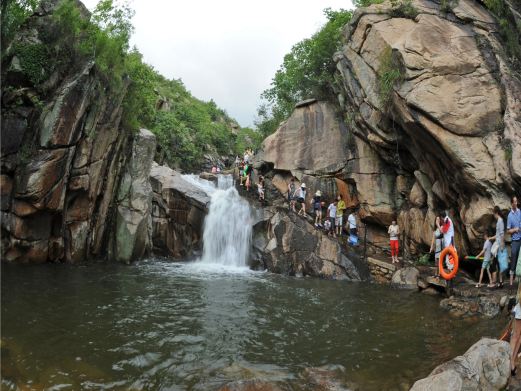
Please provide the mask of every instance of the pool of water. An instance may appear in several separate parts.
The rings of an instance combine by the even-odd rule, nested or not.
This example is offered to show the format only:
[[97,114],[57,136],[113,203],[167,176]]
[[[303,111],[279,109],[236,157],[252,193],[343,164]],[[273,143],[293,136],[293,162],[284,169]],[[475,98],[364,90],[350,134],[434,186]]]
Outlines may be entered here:
[[347,386],[355,383],[362,390],[401,390],[411,386],[414,381],[427,375],[438,364],[462,353],[480,337],[497,335],[500,325],[494,320],[454,319],[439,308],[439,299],[417,293],[397,290],[373,284],[291,278],[241,269],[224,269],[150,259],[130,266],[99,264],[85,266],[51,265],[27,266],[1,265],[2,389],[48,389],[55,390],[84,389],[211,390],[238,379],[257,378],[275,382],[289,389],[308,389],[303,374],[308,367],[330,367],[338,381]]

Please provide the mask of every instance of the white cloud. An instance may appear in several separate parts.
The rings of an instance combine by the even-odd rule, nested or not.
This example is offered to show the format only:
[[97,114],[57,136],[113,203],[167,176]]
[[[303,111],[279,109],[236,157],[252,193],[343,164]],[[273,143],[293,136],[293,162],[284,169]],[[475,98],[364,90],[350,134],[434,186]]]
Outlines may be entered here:
[[[254,1],[224,0],[220,1],[202,0],[181,1],[171,0],[134,0],[130,4],[135,11],[133,22],[136,29],[131,41],[143,55],[145,60],[167,78],[180,78],[195,97],[205,100],[213,99],[243,126],[251,126],[260,100],[260,93],[268,87],[284,56],[295,43],[313,34],[326,20],[322,11],[325,7],[352,9],[351,0],[276,0]],[[85,0],[86,7],[92,9],[96,6],[97,0]]]

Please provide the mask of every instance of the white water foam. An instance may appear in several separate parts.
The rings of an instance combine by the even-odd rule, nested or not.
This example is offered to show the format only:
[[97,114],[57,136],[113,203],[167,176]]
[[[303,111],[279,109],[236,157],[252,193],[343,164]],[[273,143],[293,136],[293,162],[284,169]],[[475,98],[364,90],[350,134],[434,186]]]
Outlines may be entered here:
[[231,273],[243,272],[249,270],[247,266],[251,244],[252,228],[252,219],[250,207],[247,201],[241,197],[233,185],[233,177],[229,175],[218,175],[218,183],[216,187],[212,182],[200,178],[194,175],[182,175],[184,179],[198,187],[211,196],[209,212],[205,219],[203,237],[203,254],[200,260],[193,264],[193,268],[209,270],[216,272],[221,271]]

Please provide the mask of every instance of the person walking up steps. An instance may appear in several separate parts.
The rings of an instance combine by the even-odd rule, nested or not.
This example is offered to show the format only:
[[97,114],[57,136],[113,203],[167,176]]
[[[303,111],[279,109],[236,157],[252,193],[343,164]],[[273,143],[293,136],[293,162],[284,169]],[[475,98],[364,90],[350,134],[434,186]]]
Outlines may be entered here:
[[321,196],[321,192],[319,189],[315,194],[312,201],[312,204],[315,215],[315,227],[322,227],[322,207]]
[[399,263],[398,257],[399,251],[399,227],[394,219],[388,229],[388,233],[390,236],[390,246],[391,250],[392,264],[397,263]]
[[521,211],[518,207],[518,201],[516,195],[511,198],[511,209],[508,215],[507,222],[507,231],[511,236],[511,250],[510,273],[510,286],[512,286],[517,263],[518,256],[520,251],[521,243]]
[[336,238],[335,228],[335,224],[337,209],[337,201],[333,200],[328,207],[327,212],[327,216],[329,219],[331,224],[331,228],[330,228],[332,236]]
[[300,187],[295,192],[296,197],[297,201],[301,206],[301,208],[298,213],[298,215],[306,216],[306,207],[305,203],[306,193],[306,184],[302,183]]
[[343,201],[343,197],[340,193],[337,198],[337,202],[336,219],[335,224],[338,236],[342,236],[343,219],[343,215],[346,208],[345,202]]

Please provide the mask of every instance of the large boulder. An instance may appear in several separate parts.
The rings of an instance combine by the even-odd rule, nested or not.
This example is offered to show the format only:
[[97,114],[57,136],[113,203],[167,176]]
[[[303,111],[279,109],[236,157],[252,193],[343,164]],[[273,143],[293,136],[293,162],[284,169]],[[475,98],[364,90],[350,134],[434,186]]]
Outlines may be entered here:
[[152,206],[152,233],[153,251],[157,254],[183,258],[189,255],[195,250],[200,250],[204,219],[207,213],[211,197],[200,188],[183,179],[180,173],[165,166],[160,166],[154,163],[150,175],[150,179],[153,191]]
[[114,249],[114,258],[119,261],[126,262],[140,258],[151,249],[152,235],[152,189],[149,178],[156,146],[156,138],[151,132],[145,129],[141,129],[133,142],[132,155],[120,182],[117,198],[116,227]]
[[335,172],[343,168],[347,164],[344,160],[347,150],[347,133],[344,124],[336,120],[336,116],[333,106],[327,103],[311,101],[307,104],[298,106],[291,116],[275,132],[264,140],[261,154],[256,156],[256,160],[272,165],[276,170],[317,174]]
[[501,390],[506,386],[510,375],[510,345],[506,342],[487,338],[483,338],[472,346],[468,351],[450,361],[440,365],[433,370],[429,376],[414,383],[410,391],[436,391],[440,390],[453,391],[476,390],[488,391]]
[[260,263],[261,267],[275,273],[291,275],[305,275],[329,279],[341,279],[357,281],[369,279],[369,271],[367,265],[360,260],[358,255],[347,255],[342,249],[339,243],[315,228],[305,220],[292,213],[288,213],[286,209],[278,208],[266,208],[260,212],[254,226],[253,253],[254,262]]
[[392,284],[398,287],[408,289],[418,289],[418,281],[420,273],[419,270],[414,267],[406,267],[396,271],[393,275],[391,281]]

